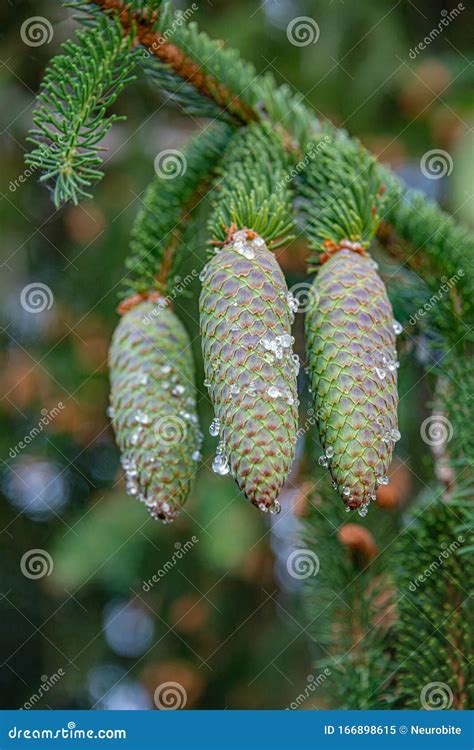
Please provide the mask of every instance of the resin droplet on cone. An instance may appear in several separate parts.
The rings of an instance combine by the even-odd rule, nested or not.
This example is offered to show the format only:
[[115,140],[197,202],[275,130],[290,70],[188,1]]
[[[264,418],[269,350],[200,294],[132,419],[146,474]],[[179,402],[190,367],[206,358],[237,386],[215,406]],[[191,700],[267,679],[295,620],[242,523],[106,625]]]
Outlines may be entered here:
[[127,491],[145,503],[152,516],[167,522],[174,521],[187,498],[200,456],[201,437],[198,424],[191,343],[183,325],[172,311],[160,302],[143,301],[127,312],[121,319],[114,333],[110,352],[111,414],[117,442],[122,452],[121,458],[127,481]]
[[242,230],[235,233],[232,240],[209,261],[202,276],[200,307],[202,342],[206,381],[215,411],[220,440],[216,465],[217,473],[224,474],[227,466],[248,499],[263,511],[278,511],[277,497],[292,465],[298,422],[296,376],[298,366],[293,359],[291,329],[293,315],[287,300],[288,292],[284,277],[276,259],[259,236],[252,232]]
[[374,499],[377,486],[385,483],[395,443],[400,437],[397,426],[397,360],[393,313],[385,288],[370,259],[348,250],[340,250],[322,266],[314,282],[306,317],[308,363],[315,408],[321,440],[326,458],[323,464],[329,467],[335,486],[348,508],[358,508],[363,515],[369,503]]

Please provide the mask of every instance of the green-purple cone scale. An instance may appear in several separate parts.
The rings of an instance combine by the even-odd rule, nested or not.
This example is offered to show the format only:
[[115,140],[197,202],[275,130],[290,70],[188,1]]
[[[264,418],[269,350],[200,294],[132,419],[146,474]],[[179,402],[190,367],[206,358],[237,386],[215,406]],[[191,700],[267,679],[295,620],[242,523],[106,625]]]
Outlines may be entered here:
[[293,461],[298,419],[297,376],[299,361],[292,351],[291,326],[294,316],[285,279],[277,261],[261,237],[247,230],[240,230],[207,264],[201,277],[200,314],[203,353],[206,381],[216,417],[209,431],[220,439],[213,467],[215,472],[222,475],[230,472],[247,498],[262,511],[278,512],[280,508],[277,498],[290,470]]
[[194,378],[194,367],[189,336],[177,316],[161,301],[143,301],[123,315],[114,333],[109,356],[111,391],[110,412],[125,474],[129,494],[144,502],[152,516],[166,522],[174,521],[187,498],[200,458],[201,435],[198,424]]
[[383,284],[371,259],[344,249],[335,253],[322,267],[313,283],[306,314],[306,331],[308,364],[315,411],[324,452],[320,464],[329,468],[334,485],[348,509],[358,509],[361,515],[365,515],[369,503],[374,500],[377,487],[388,482],[387,473],[391,462],[395,442],[400,438],[397,421],[397,368],[396,333],[400,332]]

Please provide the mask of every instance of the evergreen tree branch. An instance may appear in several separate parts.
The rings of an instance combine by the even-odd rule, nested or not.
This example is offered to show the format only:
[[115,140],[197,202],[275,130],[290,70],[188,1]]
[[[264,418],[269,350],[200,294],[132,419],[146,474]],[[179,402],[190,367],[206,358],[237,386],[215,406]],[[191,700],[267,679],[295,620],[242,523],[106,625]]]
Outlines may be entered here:
[[[458,530],[459,525],[467,521],[466,514],[456,498],[448,503],[438,498],[436,490],[428,493],[412,522],[408,525],[401,539],[398,560],[397,582],[399,601],[399,620],[396,630],[396,656],[399,667],[395,675],[399,700],[402,708],[443,708],[464,709],[472,707],[474,676],[471,659],[473,625],[470,599],[474,582],[474,568],[471,555],[461,555],[462,549],[472,543],[472,529],[463,535]],[[440,683],[438,696],[435,691],[430,698],[434,683]]]
[[288,85],[278,87],[272,75],[258,76],[253,65],[243,61],[237,51],[225,48],[220,41],[212,40],[193,23],[186,23],[191,12],[176,13],[168,2],[154,0],[151,5],[142,0],[72,0],[66,4],[86,14],[85,22],[89,23],[103,14],[120,22],[125,33],[134,35],[134,44],[141,46],[140,61],[145,72],[152,75],[159,87],[193,114],[231,119],[236,125],[262,120],[270,121],[279,131],[287,147],[299,157],[312,134],[320,130],[320,126],[313,112],[304,105],[302,96],[292,91]]
[[[194,23],[187,25],[185,16],[173,13],[169,4],[158,0],[147,2],[143,0],[72,0],[68,5],[86,13],[95,20],[102,15],[117,19],[126,37],[130,37],[156,59],[158,65],[149,65],[144,60],[144,66],[173,98],[179,95],[196,113],[217,116],[215,106],[241,123],[262,119],[270,121],[279,131],[295,162],[301,157],[301,151],[321,128],[317,118],[303,103],[302,97],[290,91],[287,86],[277,87],[272,75],[257,76],[253,67],[241,61],[237,52],[228,50],[198,31]],[[379,168],[381,181],[390,185],[390,206],[387,217],[414,246],[431,247],[431,238],[425,234],[433,224],[439,229],[437,240],[439,265],[444,269],[446,254],[455,256],[453,265],[459,266],[458,259],[466,249],[472,257],[473,239],[452,221],[435,205],[420,194],[407,193],[406,188],[383,168]],[[54,166],[49,162],[49,153],[43,153],[42,158],[49,170],[43,178],[47,180],[54,176]],[[31,163],[41,167],[40,156],[36,154]],[[96,173],[89,175],[91,179],[97,177]],[[209,102],[210,108],[206,108],[205,100]],[[64,195],[70,197],[67,188]]]
[[[56,203],[88,196],[91,183],[100,178],[100,142],[116,117],[105,115],[139,62],[171,97],[179,96],[190,110],[246,126],[236,131],[229,146],[230,129],[202,134],[186,149],[187,170],[171,180],[157,178],[150,186],[132,234],[132,254],[127,263],[130,273],[127,290],[142,295],[153,289],[166,296],[179,263],[188,253],[188,220],[200,191],[225,149],[212,194],[214,212],[209,225],[214,244],[225,243],[233,226],[255,229],[273,249],[288,239],[293,227],[293,189],[289,176],[302,151],[320,141],[323,132],[314,114],[286,87],[278,88],[272,76],[257,76],[253,67],[197,30],[195,24],[185,24],[162,0],[89,0],[76,0],[68,4],[87,13],[96,26],[78,35],[76,43],[66,42],[64,54],[54,59],[44,82],[32,137],[35,148],[28,158],[30,164],[45,170],[42,180],[52,185]],[[421,687],[437,680],[448,685],[453,695],[453,707],[464,708],[472,698],[472,674],[468,660],[462,658],[471,646],[462,588],[472,585],[472,567],[460,570],[461,551],[456,548],[428,584],[411,590],[410,585],[436,558],[438,548],[445,549],[471,526],[474,453],[470,399],[473,389],[474,284],[472,236],[421,194],[409,190],[344,133],[330,129],[333,141],[308,164],[299,186],[314,265],[321,252],[346,240],[367,249],[384,218],[402,240],[400,260],[421,276],[426,286],[435,291],[443,277],[461,276],[431,312],[441,338],[442,355],[434,372],[438,377],[447,368],[450,377],[442,400],[454,430],[449,459],[457,471],[454,494],[449,503],[432,494],[432,505],[405,531],[398,558],[399,619],[396,654],[400,666],[395,679],[402,707],[419,707]],[[392,670],[392,652],[388,637],[394,592],[391,570],[382,553],[368,559],[366,552],[340,540],[348,528],[341,506],[323,497],[312,521],[310,541],[320,559],[320,572],[310,605],[314,616],[315,636],[330,656],[329,665],[335,670],[334,691],[340,708],[386,707],[389,674]],[[388,518],[375,508],[366,521],[378,548],[383,550],[398,530],[398,517]]]
[[[195,24],[184,24],[179,14],[175,14],[169,3],[156,3],[150,8],[145,4],[138,3],[134,5],[118,0],[90,0],[106,14],[120,23],[126,35],[133,35],[135,44],[142,45],[148,53],[166,65],[178,78],[194,87],[201,95],[210,99],[242,123],[257,119],[251,102],[253,92],[250,84],[256,77],[256,72],[250,64],[241,62],[238,52],[223,49],[221,44],[208,38],[207,35],[199,33]],[[241,91],[240,97],[235,91]]]

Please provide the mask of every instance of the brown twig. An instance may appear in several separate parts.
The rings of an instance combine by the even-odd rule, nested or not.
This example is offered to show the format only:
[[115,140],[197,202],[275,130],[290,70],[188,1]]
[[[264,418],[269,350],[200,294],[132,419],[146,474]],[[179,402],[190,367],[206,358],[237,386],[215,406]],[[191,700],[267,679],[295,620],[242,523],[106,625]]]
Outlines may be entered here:
[[119,315],[123,315],[144,301],[152,301],[165,300],[168,307],[171,306],[169,301],[164,298],[162,294],[155,290],[150,290],[146,292],[138,293],[133,294],[121,301],[117,308],[117,312]]
[[200,65],[187,55],[175,45],[168,42],[160,31],[154,31],[153,27],[158,18],[158,11],[149,12],[145,11],[139,12],[130,10],[122,0],[91,0],[97,5],[108,15],[118,20],[126,34],[135,33],[135,44],[140,44],[161,61],[170,66],[177,75],[194,86],[196,90],[245,123],[258,119],[257,115],[254,110],[243,102],[223,84],[219,83],[210,75],[202,71]]

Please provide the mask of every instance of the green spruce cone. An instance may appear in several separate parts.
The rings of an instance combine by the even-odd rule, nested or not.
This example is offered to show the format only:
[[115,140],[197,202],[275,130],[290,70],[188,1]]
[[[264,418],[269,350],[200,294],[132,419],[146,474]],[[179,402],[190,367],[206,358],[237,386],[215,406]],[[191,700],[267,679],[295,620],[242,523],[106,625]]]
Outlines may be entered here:
[[153,301],[146,300],[129,310],[121,319],[114,333],[110,353],[111,406],[110,410],[117,441],[122,453],[121,461],[126,475],[128,493],[144,502],[153,517],[168,522],[175,520],[188,495],[200,456],[199,448],[202,436],[198,426],[194,377],[194,367],[189,337],[181,322],[163,300]]
[[247,498],[262,511],[278,512],[280,508],[277,498],[292,464],[297,433],[298,407],[296,377],[299,367],[298,357],[292,354],[291,324],[294,316],[284,276],[274,256],[268,249],[263,239],[254,232],[240,230],[234,234],[232,241],[216,253],[203,270],[200,303],[201,333],[206,380],[216,417],[211,427],[211,434],[221,435],[213,468],[217,474],[226,474],[230,471]]
[[334,486],[349,509],[359,509],[360,515],[365,515],[369,503],[374,499],[377,486],[388,482],[387,473],[392,457],[394,444],[400,437],[397,427],[397,355],[394,336],[400,332],[382,281],[376,272],[373,261],[348,249],[340,249],[323,265],[314,282],[307,309],[306,326],[308,361],[315,410],[324,454],[320,460],[321,465],[329,467]]

